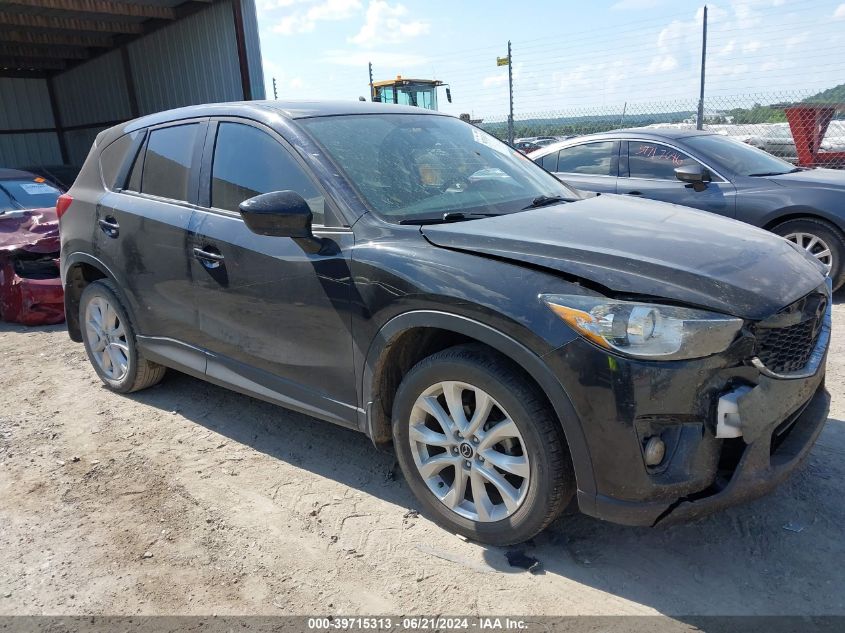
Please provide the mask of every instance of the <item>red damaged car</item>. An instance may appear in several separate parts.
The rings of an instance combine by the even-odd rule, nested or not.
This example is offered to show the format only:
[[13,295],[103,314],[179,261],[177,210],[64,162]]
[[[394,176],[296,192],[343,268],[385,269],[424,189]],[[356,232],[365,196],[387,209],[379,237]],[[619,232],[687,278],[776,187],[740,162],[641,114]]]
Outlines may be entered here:
[[59,232],[55,207],[61,191],[44,179],[28,172],[9,169],[0,169],[0,320],[35,325],[61,323],[64,319],[63,292],[58,268],[59,248]]

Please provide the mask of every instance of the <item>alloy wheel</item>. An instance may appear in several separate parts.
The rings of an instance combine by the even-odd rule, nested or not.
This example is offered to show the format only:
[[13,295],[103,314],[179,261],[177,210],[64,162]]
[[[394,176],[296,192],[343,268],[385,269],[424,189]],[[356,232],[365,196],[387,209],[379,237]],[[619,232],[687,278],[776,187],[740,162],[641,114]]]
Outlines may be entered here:
[[516,425],[505,410],[484,390],[464,382],[444,381],[430,386],[415,401],[411,414],[409,437],[413,458],[419,473],[430,491],[447,507],[462,517],[478,522],[492,522],[508,518],[519,509],[527,494],[530,477],[530,462],[525,443]]
[[85,326],[86,334],[93,358],[101,370],[110,380],[119,381],[127,375],[129,360],[129,350],[125,328],[113,306],[104,298],[96,295],[87,305],[85,311]]
[[829,245],[819,237],[810,233],[800,232],[795,232],[784,235],[786,239],[796,244],[821,262],[825,267],[826,273],[830,274],[833,262],[831,251]]

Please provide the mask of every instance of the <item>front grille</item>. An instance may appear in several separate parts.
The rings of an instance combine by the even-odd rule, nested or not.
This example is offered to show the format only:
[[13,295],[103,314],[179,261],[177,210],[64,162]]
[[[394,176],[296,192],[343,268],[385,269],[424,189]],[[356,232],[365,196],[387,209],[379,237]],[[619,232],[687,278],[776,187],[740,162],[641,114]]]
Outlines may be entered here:
[[813,293],[784,308],[773,317],[759,324],[756,330],[757,346],[757,356],[769,370],[778,373],[786,373],[803,369],[808,363],[821,331],[827,306],[827,298],[824,294]]

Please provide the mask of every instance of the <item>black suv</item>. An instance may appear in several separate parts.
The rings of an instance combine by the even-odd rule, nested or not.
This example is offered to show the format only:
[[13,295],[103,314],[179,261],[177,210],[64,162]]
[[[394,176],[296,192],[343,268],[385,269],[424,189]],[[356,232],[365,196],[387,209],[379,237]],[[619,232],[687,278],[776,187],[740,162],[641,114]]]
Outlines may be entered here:
[[392,444],[409,485],[427,514],[448,529],[491,544],[524,541],[548,525],[575,497],[582,512],[616,522],[645,525],[699,514],[761,494],[775,486],[806,456],[828,415],[824,368],[830,333],[830,290],[820,263],[789,241],[741,223],[665,203],[607,195],[583,197],[502,142],[456,118],[415,108],[357,102],[315,103],[256,102],[191,107],[148,116],[100,133],[73,188],[60,201],[63,276],[70,337],[83,343],[94,368],[108,388],[124,394],[159,383],[167,367],[366,433],[377,446]]

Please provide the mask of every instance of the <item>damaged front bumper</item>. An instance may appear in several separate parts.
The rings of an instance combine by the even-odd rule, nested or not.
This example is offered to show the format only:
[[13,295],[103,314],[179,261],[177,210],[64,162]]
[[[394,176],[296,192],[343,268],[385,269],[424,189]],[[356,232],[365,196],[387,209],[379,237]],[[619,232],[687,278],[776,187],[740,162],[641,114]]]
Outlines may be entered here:
[[[809,364],[802,371],[779,375],[742,360],[753,356],[753,342],[740,340],[728,353],[716,357],[672,363],[649,363],[612,356],[579,340],[546,358],[564,385],[581,420],[590,453],[594,478],[592,489],[579,484],[578,503],[584,513],[613,522],[630,525],[653,525],[695,518],[764,495],[782,483],[807,457],[827,418],[831,399],[825,388],[825,362],[829,343],[831,315],[829,309]],[[658,465],[649,465],[645,448],[654,436],[665,442],[665,456]]]

